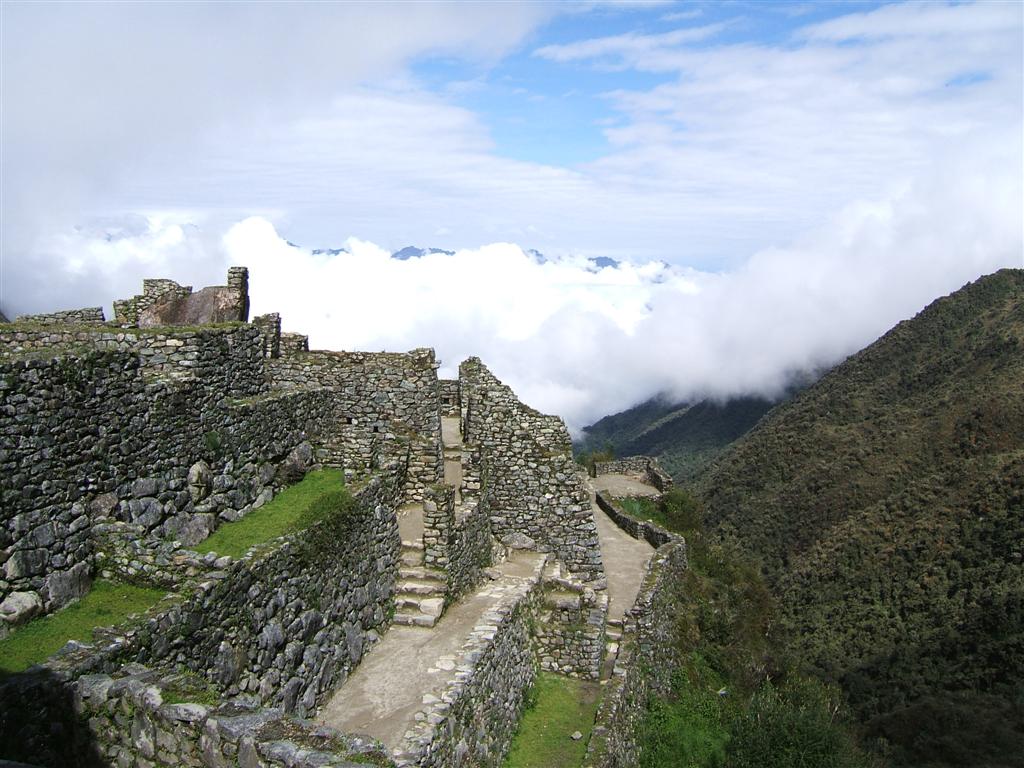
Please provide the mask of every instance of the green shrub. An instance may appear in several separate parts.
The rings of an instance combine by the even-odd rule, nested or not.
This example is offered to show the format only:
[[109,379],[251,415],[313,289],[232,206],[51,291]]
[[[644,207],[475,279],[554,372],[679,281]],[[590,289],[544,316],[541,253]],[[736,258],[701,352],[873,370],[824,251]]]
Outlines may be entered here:
[[788,679],[780,688],[766,681],[752,698],[747,708],[736,716],[730,725],[724,768],[866,768],[870,763],[841,724],[841,699],[837,689],[828,687],[814,679],[799,676]]
[[698,498],[683,488],[675,487],[663,494],[660,500],[659,505],[666,522],[666,527],[685,534],[700,529],[702,523],[703,511],[702,505]]

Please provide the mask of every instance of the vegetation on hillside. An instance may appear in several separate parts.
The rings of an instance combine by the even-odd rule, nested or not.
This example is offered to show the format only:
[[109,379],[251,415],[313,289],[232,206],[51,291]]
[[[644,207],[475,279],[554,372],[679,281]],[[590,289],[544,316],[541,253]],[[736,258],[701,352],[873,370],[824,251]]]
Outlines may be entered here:
[[850,730],[839,691],[813,678],[799,674],[779,651],[775,638],[776,606],[757,569],[737,551],[707,538],[702,531],[700,502],[683,490],[677,489],[655,501],[647,498],[618,500],[622,507],[685,535],[690,566],[678,587],[675,642],[685,665],[674,673],[668,697],[650,702],[639,735],[642,768],[865,768],[871,764]]
[[842,686],[852,708],[897,766],[1024,766],[1024,270],[1002,270],[936,302],[842,364],[790,402],[778,406],[711,468],[699,483],[709,526],[722,542],[758,560],[780,606],[778,630],[806,671]]
[[748,431],[772,406],[772,402],[760,398],[746,397],[735,399],[723,404],[708,400],[689,405],[679,403],[671,404],[656,398],[617,414],[605,417],[594,424],[584,428],[584,437],[577,445],[577,453],[584,454],[594,451],[607,451],[619,456],[648,455],[657,457],[665,470],[679,482],[687,482],[693,478],[734,441]]

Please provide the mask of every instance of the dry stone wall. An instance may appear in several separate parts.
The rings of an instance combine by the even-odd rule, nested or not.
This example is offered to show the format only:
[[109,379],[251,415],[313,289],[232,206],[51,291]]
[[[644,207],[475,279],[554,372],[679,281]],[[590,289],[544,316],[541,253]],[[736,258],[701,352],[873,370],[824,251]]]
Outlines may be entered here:
[[[92,525],[99,522],[120,521],[141,525],[149,535],[179,537],[194,544],[221,521],[243,514],[282,484],[276,470],[296,447],[325,428],[332,406],[322,391],[265,395],[261,333],[248,325],[229,328],[161,334],[56,332],[47,336],[74,336],[77,343],[97,347],[49,357],[20,354],[0,355],[0,602],[11,592],[35,592],[49,611],[86,590],[93,552]],[[20,347],[41,337],[33,334],[31,339],[12,339]]]
[[439,388],[441,415],[448,417],[461,417],[461,396],[459,382],[458,380],[445,380],[443,379],[439,381]]
[[[683,538],[660,529],[668,538],[653,555],[634,605],[625,615],[623,633],[613,675],[604,693],[583,764],[587,768],[636,768],[639,764],[641,746],[637,740],[639,725],[651,695],[664,696],[669,692],[672,672],[683,662],[675,646],[675,619],[680,609],[680,590],[687,565],[686,545]],[[647,528],[637,524],[622,528],[633,536]],[[633,519],[620,510],[615,522]]]
[[568,431],[558,417],[543,415],[526,406],[475,357],[460,365],[460,385],[462,402],[466,412],[463,428],[464,439],[480,451],[490,509],[492,530],[499,539],[506,540],[514,536],[526,536],[540,548],[554,552],[573,573],[588,581],[602,579],[604,575],[597,532],[585,483],[572,457]]
[[40,325],[96,325],[105,323],[105,317],[102,307],[89,307],[80,309],[59,311],[54,313],[42,314],[21,315],[16,318],[16,322],[22,322]]
[[595,475],[612,474],[621,474],[633,477],[654,487],[663,493],[670,489],[675,484],[670,475],[662,469],[657,458],[646,456],[632,456],[614,460],[595,462]]
[[207,287],[194,294],[191,286],[182,286],[170,279],[147,279],[143,281],[143,293],[129,299],[114,301],[115,323],[125,327],[146,327],[170,325],[188,325],[227,322],[244,322],[248,320],[249,305],[248,292],[248,270],[244,267],[232,267],[228,270],[227,285]]
[[281,356],[268,362],[271,381],[275,387],[292,390],[325,387],[332,389],[335,406],[334,426],[324,446],[324,462],[345,468],[350,475],[362,474],[397,457],[409,455],[408,494],[411,499],[422,500],[425,489],[443,478],[443,458],[441,445],[439,391],[433,349],[420,349],[407,353],[323,352],[286,353],[283,334]]
[[[351,670],[389,624],[400,549],[395,510],[400,501],[404,467],[394,465],[358,493],[352,513],[338,519],[329,518],[301,532],[253,551],[241,558],[186,582],[183,598],[122,629],[109,632],[96,647],[75,647],[49,661],[47,670],[8,677],[0,685],[0,746],[5,757],[36,761],[49,766],[131,765],[135,766],[228,765],[347,766],[354,755],[379,750],[379,746],[284,717],[309,715]],[[164,703],[165,698],[188,702],[190,692],[208,685],[218,694],[220,704]]]
[[534,628],[537,658],[542,669],[572,677],[594,680],[599,679],[605,652],[605,629],[608,612],[608,597],[606,592],[596,592],[584,583],[563,576],[555,563],[545,575],[543,600],[539,608]]
[[447,575],[446,606],[479,583],[484,577],[484,570],[492,564],[492,540],[489,516],[486,503],[474,502],[457,506],[455,502],[455,489],[448,486],[437,486],[428,490],[428,497],[424,504],[424,563],[428,567],[444,570]]
[[517,728],[526,693],[537,675],[530,631],[542,593],[542,573],[546,561],[540,559],[531,577],[513,586],[493,609],[485,613],[462,649],[457,666],[459,673],[440,697],[431,697],[416,716],[417,723],[395,755],[395,763],[401,768],[414,765],[423,768],[451,768],[455,766],[477,766],[481,768],[496,768],[501,765]]

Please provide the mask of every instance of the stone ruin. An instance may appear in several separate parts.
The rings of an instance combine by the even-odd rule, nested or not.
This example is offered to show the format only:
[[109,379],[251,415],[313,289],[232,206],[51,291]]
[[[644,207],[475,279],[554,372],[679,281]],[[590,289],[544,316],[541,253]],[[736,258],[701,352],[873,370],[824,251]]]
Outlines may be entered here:
[[[456,380],[440,380],[433,349],[393,353],[310,351],[307,336],[283,332],[277,313],[249,319],[248,271],[235,266],[224,285],[195,291],[170,280],[145,280],[142,295],[114,302],[115,318],[108,322],[99,308],[24,317],[0,327],[0,635],[83,596],[97,576],[163,587],[169,595],[144,615],[98,632],[94,644],[71,643],[40,667],[0,679],[0,757],[46,766],[347,766],[373,758],[381,764],[433,766],[500,765],[537,668],[594,680],[615,670],[590,743],[588,765],[631,765],[637,758],[631,734],[642,693],[666,683],[651,664],[652,642],[670,630],[664,597],[685,561],[685,545],[677,536],[638,525],[606,499],[596,499],[621,529],[657,548],[635,603],[615,627],[608,627],[607,583],[591,493],[561,419],[528,408],[475,357],[461,363]],[[410,729],[389,745],[312,722],[392,627],[432,628],[447,609],[493,581],[498,597],[469,639],[444,695],[425,703]],[[225,522],[241,519],[316,466],[341,468],[356,500],[343,530],[322,531],[323,522],[252,549],[239,559],[191,550]],[[522,575],[502,581],[502,563],[532,557]],[[662,483],[650,460],[620,468]],[[188,700],[195,679],[215,694],[216,703]]]

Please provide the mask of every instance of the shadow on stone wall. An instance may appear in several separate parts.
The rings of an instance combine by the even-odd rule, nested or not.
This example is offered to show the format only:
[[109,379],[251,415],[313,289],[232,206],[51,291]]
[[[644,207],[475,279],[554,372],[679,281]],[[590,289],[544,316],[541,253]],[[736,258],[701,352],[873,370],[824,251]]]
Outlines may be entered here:
[[6,760],[50,768],[100,768],[106,765],[87,725],[76,712],[74,684],[48,670],[0,675],[0,766]]

